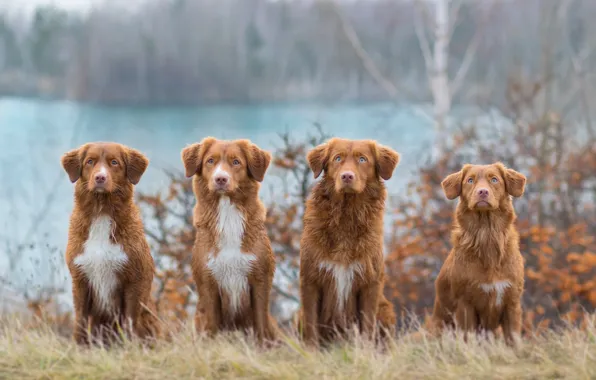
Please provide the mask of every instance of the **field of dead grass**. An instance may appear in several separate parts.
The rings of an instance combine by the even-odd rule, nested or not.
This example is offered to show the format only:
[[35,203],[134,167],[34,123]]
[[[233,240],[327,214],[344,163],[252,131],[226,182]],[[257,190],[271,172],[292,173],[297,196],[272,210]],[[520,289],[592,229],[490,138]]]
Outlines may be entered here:
[[196,335],[189,324],[170,341],[160,341],[152,348],[143,347],[137,342],[129,341],[112,348],[79,348],[70,340],[54,333],[48,324],[34,327],[13,316],[1,321],[0,340],[0,379],[7,379],[188,379],[192,378],[217,379],[235,378],[252,379],[444,379],[545,379],[552,378],[585,379],[596,378],[596,328],[592,322],[584,329],[570,328],[547,332],[539,336],[525,337],[518,349],[511,349],[500,340],[474,338],[465,343],[461,336],[445,336],[440,339],[414,339],[411,334],[405,333],[393,340],[385,350],[376,349],[357,339],[329,349],[317,351],[305,348],[295,337],[285,337],[283,343],[274,348],[260,349],[250,340],[234,334],[211,339]]

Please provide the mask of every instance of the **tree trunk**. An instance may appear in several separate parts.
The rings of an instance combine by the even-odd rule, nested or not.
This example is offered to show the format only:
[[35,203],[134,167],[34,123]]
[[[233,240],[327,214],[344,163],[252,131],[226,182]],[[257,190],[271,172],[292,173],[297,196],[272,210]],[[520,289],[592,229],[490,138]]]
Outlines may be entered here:
[[445,143],[446,131],[446,119],[451,109],[451,97],[449,85],[448,70],[449,34],[449,0],[435,0],[435,41],[433,49],[433,63],[430,74],[431,86],[431,90],[434,102],[434,113],[436,125],[437,141],[441,148]]

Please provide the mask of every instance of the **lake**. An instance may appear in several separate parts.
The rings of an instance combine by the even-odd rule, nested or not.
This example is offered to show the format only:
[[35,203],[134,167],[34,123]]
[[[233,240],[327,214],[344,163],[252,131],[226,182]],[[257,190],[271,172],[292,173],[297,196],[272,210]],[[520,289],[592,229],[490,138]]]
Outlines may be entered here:
[[[182,148],[207,136],[225,139],[248,138],[263,148],[271,150],[280,145],[279,134],[288,131],[296,138],[315,132],[314,123],[319,123],[327,134],[347,138],[372,138],[397,150],[403,158],[394,176],[387,184],[391,193],[403,185],[414,167],[419,163],[421,149],[432,141],[432,124],[412,107],[389,104],[354,104],[332,105],[302,104],[245,106],[211,106],[192,108],[130,108],[89,106],[70,102],[4,98],[0,102],[0,214],[0,275],[13,281],[18,289],[24,284],[41,285],[50,281],[61,281],[66,279],[63,254],[67,239],[68,220],[72,207],[73,186],[60,165],[60,158],[63,153],[88,141],[116,141],[138,149],[147,155],[152,162],[136,189],[146,192],[155,192],[166,188],[168,184],[163,169],[183,171],[180,154]],[[266,177],[262,189],[263,198],[271,197],[266,190],[274,179]]]

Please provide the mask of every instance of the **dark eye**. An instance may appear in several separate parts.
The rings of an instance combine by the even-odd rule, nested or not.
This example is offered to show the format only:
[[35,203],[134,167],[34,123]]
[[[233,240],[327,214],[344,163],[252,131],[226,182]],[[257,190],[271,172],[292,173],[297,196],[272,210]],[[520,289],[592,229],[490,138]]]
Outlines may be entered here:
[[236,166],[240,164],[239,160],[234,160],[233,162],[233,166],[234,165]]
[[89,159],[86,163],[88,165],[92,165],[93,163],[93,159]]
[[362,163],[367,162],[367,159],[366,158],[362,156],[362,157],[359,158],[359,162]]
[[498,179],[495,177],[494,176],[491,180],[492,183],[498,183]]
[[341,161],[341,157],[340,156],[336,156],[335,159],[336,162],[340,162]]
[[118,165],[118,161],[116,160],[112,160],[111,163],[112,166],[116,166]]
[[470,184],[472,184],[474,181],[474,179],[472,178],[470,178],[466,181]]
[[207,160],[208,165],[209,164],[213,164],[214,163],[214,159],[212,158],[211,158]]

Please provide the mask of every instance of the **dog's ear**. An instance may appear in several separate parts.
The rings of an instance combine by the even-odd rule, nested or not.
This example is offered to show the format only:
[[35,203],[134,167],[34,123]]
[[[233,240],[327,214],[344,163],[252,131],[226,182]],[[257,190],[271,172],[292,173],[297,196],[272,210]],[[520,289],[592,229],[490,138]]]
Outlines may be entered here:
[[61,165],[68,175],[71,182],[74,183],[80,178],[82,170],[82,155],[84,154],[86,145],[70,151],[64,154],[61,158]]
[[504,171],[504,178],[507,192],[514,197],[521,197],[525,191],[526,178],[523,174],[516,171],[512,169],[508,169],[503,167]]
[[256,145],[247,140],[240,140],[239,143],[247,159],[247,168],[249,175],[257,181],[262,182],[264,178],[265,173],[270,163],[271,159],[270,153],[261,149]]
[[440,183],[447,198],[447,199],[452,200],[460,196],[462,188],[462,180],[463,170],[449,175]]
[[195,143],[188,146],[182,150],[181,155],[182,161],[185,168],[185,173],[186,177],[192,177],[195,173],[200,173],[204,154],[208,149],[216,140],[212,137],[208,137],[203,139],[200,143]]
[[376,164],[377,172],[380,177],[385,180],[389,180],[392,176],[393,172],[398,164],[400,160],[400,156],[397,152],[392,149],[379,144],[375,143],[376,159]]
[[315,179],[319,177],[322,172],[326,169],[329,157],[329,149],[330,141],[319,145],[309,151],[307,155],[307,159],[310,169],[313,171]]
[[149,162],[148,158],[143,154],[137,150],[132,148],[126,148],[126,171],[128,180],[134,185],[137,185],[148,166]]

